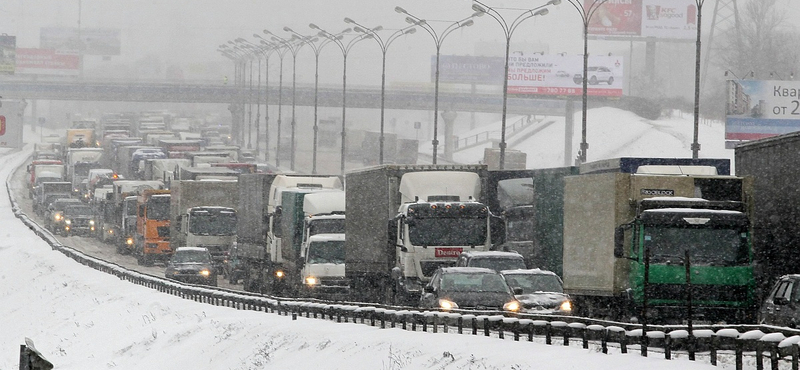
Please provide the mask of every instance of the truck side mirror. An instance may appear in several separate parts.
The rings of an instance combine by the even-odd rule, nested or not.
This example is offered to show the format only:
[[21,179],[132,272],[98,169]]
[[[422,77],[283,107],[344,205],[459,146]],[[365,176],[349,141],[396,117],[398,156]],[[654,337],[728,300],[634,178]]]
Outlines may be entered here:
[[176,219],[176,225],[175,223],[176,230],[180,232],[182,228],[181,229],[181,224],[183,217],[183,215],[178,215]]
[[435,293],[435,291],[434,287],[430,285],[426,285],[424,288],[424,292],[427,293]]
[[615,228],[614,237],[614,258],[624,258],[624,228],[622,226]]
[[388,238],[389,244],[392,246],[396,245],[398,235],[397,234],[397,224],[395,219],[390,219],[387,224]]

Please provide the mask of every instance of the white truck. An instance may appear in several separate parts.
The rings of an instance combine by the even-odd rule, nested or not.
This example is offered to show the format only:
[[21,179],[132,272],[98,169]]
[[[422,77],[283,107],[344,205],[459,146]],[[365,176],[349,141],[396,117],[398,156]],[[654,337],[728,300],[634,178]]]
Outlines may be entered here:
[[401,305],[417,304],[422,288],[439,267],[453,266],[462,251],[486,251],[492,247],[492,227],[495,223],[486,205],[480,202],[484,183],[489,175],[485,165],[383,165],[350,172],[346,176],[347,238],[345,244],[346,277],[350,279],[352,292],[359,295],[355,300],[368,301],[379,300]]
[[349,283],[345,275],[344,251],[345,235],[345,195],[343,190],[312,192],[304,196],[303,205],[304,221],[300,254],[303,262],[300,273],[302,284],[301,295],[315,297],[336,299],[349,297]]
[[182,247],[203,247],[208,249],[212,256],[215,265],[221,272],[221,267],[227,261],[232,245],[236,242],[238,195],[238,184],[235,178],[231,180],[189,180],[173,181],[170,187],[171,195],[170,215],[171,223],[171,246],[173,250]]

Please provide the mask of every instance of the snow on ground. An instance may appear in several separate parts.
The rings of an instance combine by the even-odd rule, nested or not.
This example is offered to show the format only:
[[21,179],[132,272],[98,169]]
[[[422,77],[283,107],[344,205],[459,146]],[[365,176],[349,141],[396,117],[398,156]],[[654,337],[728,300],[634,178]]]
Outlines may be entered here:
[[[60,370],[71,369],[355,369],[376,370],[425,369],[535,369],[539,370],[598,369],[712,369],[707,361],[690,362],[684,358],[670,361],[656,354],[644,359],[634,352],[623,355],[615,348],[607,356],[594,349],[566,348],[559,346],[456,334],[410,332],[399,329],[381,329],[365,325],[301,318],[295,321],[286,316],[218,307],[186,300],[128,283],[84,266],[51,249],[13,216],[8,198],[0,194],[0,370],[17,369],[19,348],[26,337],[33,339],[37,348]],[[689,125],[685,130],[676,128],[687,124],[687,120],[644,121],[637,117],[606,109],[590,111],[593,125],[602,123],[604,136],[590,130],[590,159],[613,155],[688,156]],[[529,140],[524,145],[530,147],[529,162],[546,167],[560,166],[557,140]],[[0,179],[5,179],[14,168],[24,162],[24,154],[1,158]],[[701,131],[705,149],[713,149],[712,135],[718,135],[719,129],[706,126]],[[639,137],[634,146],[642,151],[616,151],[611,144],[630,142]],[[701,152],[704,156],[720,156],[715,152]],[[722,368],[734,368],[729,362]]]
[[[693,115],[676,112],[672,117],[655,120],[648,120],[627,111],[607,107],[588,110],[587,116],[587,142],[589,146],[587,153],[589,162],[598,160],[621,157],[677,157],[692,158],[691,146],[693,139]],[[508,149],[519,150],[527,154],[527,168],[546,168],[561,167],[565,165],[565,117],[537,116],[542,121],[533,124],[516,134],[507,134]],[[698,155],[702,158],[726,158],[733,161],[733,150],[724,148],[724,122],[703,120],[699,126],[698,140],[702,147]],[[483,160],[484,148],[491,144],[485,144],[453,153],[454,161],[460,163],[478,163]],[[458,135],[460,139],[489,131],[499,141],[501,125],[499,121]],[[581,112],[575,113],[571,158],[575,158],[580,147],[581,137]],[[521,117],[513,116],[507,118],[507,130],[514,123]],[[527,138],[533,131],[539,131]]]

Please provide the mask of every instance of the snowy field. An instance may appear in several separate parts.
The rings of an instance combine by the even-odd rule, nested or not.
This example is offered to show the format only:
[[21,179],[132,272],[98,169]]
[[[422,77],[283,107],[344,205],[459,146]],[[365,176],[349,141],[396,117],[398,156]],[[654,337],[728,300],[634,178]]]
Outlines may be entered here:
[[[594,349],[545,345],[540,341],[532,343],[456,334],[411,332],[398,329],[381,329],[364,325],[303,318],[292,321],[290,317],[212,306],[182,299],[128,283],[81,265],[53,250],[13,216],[7,196],[0,197],[0,370],[9,370],[18,368],[19,347],[26,337],[33,339],[37,348],[59,369],[351,369],[378,370],[421,369],[515,369],[558,370],[581,369],[711,369],[707,359],[692,363],[684,357],[670,361],[655,353],[646,359],[635,352],[623,355],[614,347],[607,356]],[[615,156],[690,156],[691,118],[650,122],[615,110],[599,109],[590,111],[593,127],[590,131],[589,160]],[[524,142],[529,162],[535,161],[537,167],[558,167],[563,162],[557,143],[563,142],[563,128],[560,139],[532,138]],[[722,125],[701,126],[702,157],[732,158],[732,152],[722,149]],[[26,151],[16,153],[2,152],[0,178],[5,179],[15,167],[23,163],[31,149],[29,145]],[[721,368],[733,368],[733,363],[723,363]]]

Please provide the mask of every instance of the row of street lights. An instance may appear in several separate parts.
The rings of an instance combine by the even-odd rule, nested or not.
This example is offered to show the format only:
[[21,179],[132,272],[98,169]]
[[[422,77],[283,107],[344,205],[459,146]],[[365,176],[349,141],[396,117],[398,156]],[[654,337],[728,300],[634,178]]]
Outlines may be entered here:
[[[312,23],[308,26],[317,32],[316,36],[303,35],[286,26],[282,29],[291,34],[291,38],[284,38],[264,29],[264,34],[272,36],[269,41],[257,33],[252,36],[260,41],[257,45],[241,38],[221,45],[218,51],[235,62],[235,74],[238,84],[244,85],[246,62],[250,61],[250,87],[252,95],[252,60],[258,59],[258,88],[256,122],[257,133],[256,151],[260,153],[260,120],[261,58],[266,60],[265,128],[269,125],[269,57],[274,53],[278,55],[280,60],[279,68],[278,107],[276,153],[280,153],[283,97],[283,60],[286,53],[291,53],[293,66],[292,87],[291,151],[290,169],[295,171],[296,97],[296,61],[298,53],[305,45],[309,45],[315,54],[314,126],[312,173],[317,174],[319,55],[327,44],[335,44],[343,55],[341,154],[340,170],[344,174],[346,154],[346,126],[347,56],[355,44],[366,39],[372,39],[378,43],[382,54],[379,163],[384,164],[385,75],[386,57],[389,46],[401,36],[411,34],[419,27],[432,37],[436,51],[434,86],[434,112],[432,150],[432,163],[436,165],[438,157],[439,64],[441,48],[446,37],[456,30],[473,25],[476,17],[488,15],[502,27],[506,41],[501,134],[499,168],[504,169],[506,144],[505,140],[508,92],[509,53],[511,37],[521,23],[528,19],[549,14],[547,7],[560,4],[562,0],[550,0],[546,4],[522,11],[509,25],[497,9],[491,7],[478,0],[473,0],[473,15],[449,24],[439,32],[425,19],[412,14],[398,6],[395,11],[404,15],[409,26],[393,31],[386,39],[380,36],[381,26],[369,28],[349,18],[344,18],[344,22],[354,26],[336,34],[331,33]],[[580,161],[586,161],[586,143],[587,65],[588,61],[587,36],[588,23],[593,13],[605,0],[595,0],[588,9],[584,9],[581,0],[567,0],[581,12],[584,25],[583,123]],[[266,134],[267,149],[265,157],[269,161],[269,129]],[[355,34],[348,42],[343,41],[353,30]],[[275,164],[280,166],[280,155],[276,154]]]

